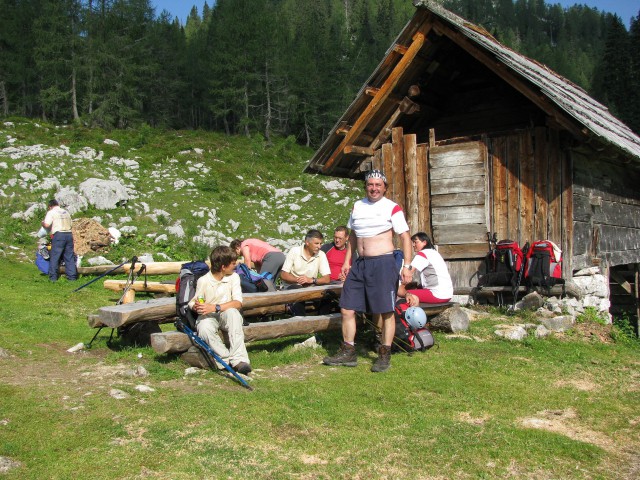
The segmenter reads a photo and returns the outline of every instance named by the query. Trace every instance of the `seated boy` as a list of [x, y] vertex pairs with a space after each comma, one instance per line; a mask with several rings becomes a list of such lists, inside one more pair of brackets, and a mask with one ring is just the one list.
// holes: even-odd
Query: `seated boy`
[[[237, 261], [236, 252], [227, 246], [218, 246], [213, 249], [210, 255], [211, 271], [198, 280], [194, 297], [189, 303], [189, 307], [197, 313], [198, 317], [196, 322], [198, 335], [226, 362], [238, 373], [247, 374], [252, 371], [244, 342], [243, 319], [239, 311], [242, 306], [242, 295], [239, 276], [234, 271]], [[218, 332], [219, 329], [228, 332], [230, 346], [228, 350]]]

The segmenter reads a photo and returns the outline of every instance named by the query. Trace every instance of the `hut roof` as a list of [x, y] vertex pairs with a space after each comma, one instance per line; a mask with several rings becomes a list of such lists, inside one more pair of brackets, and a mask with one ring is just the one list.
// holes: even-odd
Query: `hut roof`
[[398, 100], [407, 94], [409, 88], [426, 72], [437, 68], [434, 50], [443, 49], [442, 45], [430, 42], [425, 38], [433, 29], [438, 36], [446, 37], [523, 94], [559, 126], [584, 142], [597, 143], [601, 148], [611, 147], [615, 154], [640, 165], [640, 138], [627, 126], [609, 112], [607, 108], [588, 95], [583, 89], [541, 64], [504, 46], [483, 29], [450, 12], [431, 0], [414, 0], [417, 11], [389, 49], [380, 63], [308, 164], [305, 171], [341, 176], [357, 176], [360, 165], [390, 134], [390, 127], [402, 117], [398, 112], [407, 113], [407, 107]]

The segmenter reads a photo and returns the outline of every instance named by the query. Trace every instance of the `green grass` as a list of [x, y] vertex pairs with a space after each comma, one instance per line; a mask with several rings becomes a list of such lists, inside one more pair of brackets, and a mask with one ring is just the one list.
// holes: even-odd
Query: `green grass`
[[[0, 312], [0, 346], [14, 356], [0, 359], [0, 455], [22, 462], [22, 467], [5, 473], [4, 478], [36, 479], [45, 478], [328, 478], [624, 478], [639, 461], [633, 453], [640, 444], [637, 408], [640, 373], [637, 343], [606, 344], [548, 339], [514, 343], [492, 337], [491, 325], [505, 320], [492, 317], [472, 324], [469, 334], [485, 340], [450, 339], [436, 332], [439, 347], [418, 355], [394, 354], [390, 371], [380, 375], [369, 372], [374, 357], [362, 341], [357, 368], [331, 368], [320, 365], [321, 356], [336, 350], [338, 334], [322, 335], [323, 348], [315, 350], [294, 350], [291, 346], [303, 337], [260, 342], [248, 347], [255, 371], [252, 393], [228, 378], [211, 372], [185, 377], [185, 364], [173, 357], [158, 356], [148, 348], [107, 348], [105, 330], [89, 351], [69, 355], [66, 349], [94, 334], [86, 325], [86, 314], [114, 300], [98, 281], [76, 293], [71, 292], [81, 282], [51, 284], [30, 265], [6, 260], [0, 263], [0, 288], [4, 292]], [[142, 364], [150, 373], [146, 379], [108, 373], [130, 369]], [[128, 400], [117, 400], [108, 395], [113, 387], [132, 395]], [[536, 429], [524, 426], [529, 417], [554, 427]], [[156, 390], [144, 395], [133, 388], [143, 382]]]

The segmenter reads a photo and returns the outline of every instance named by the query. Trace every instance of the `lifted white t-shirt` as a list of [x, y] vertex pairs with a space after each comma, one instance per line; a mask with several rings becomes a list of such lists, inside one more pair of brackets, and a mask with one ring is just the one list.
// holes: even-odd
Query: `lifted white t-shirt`
[[398, 204], [387, 198], [384, 197], [375, 202], [371, 202], [366, 198], [359, 200], [354, 204], [348, 224], [349, 228], [354, 230], [357, 237], [362, 238], [367, 238], [372, 237], [387, 231], [393, 228], [395, 233], [400, 234], [409, 230], [402, 208]]

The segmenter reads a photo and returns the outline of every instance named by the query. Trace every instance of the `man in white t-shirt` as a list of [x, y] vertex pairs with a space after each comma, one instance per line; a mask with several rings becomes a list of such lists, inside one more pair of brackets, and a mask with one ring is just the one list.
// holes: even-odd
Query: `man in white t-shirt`
[[[393, 253], [393, 232], [400, 237], [405, 263], [401, 270], [402, 283], [409, 283], [412, 279], [411, 265], [407, 262], [411, 254], [411, 244], [408, 226], [401, 207], [397, 204], [384, 196], [388, 186], [386, 176], [380, 170], [372, 170], [365, 175], [366, 198], [357, 201], [354, 205], [348, 225], [351, 230], [348, 249], [343, 267], [343, 271], [346, 277], [340, 300], [342, 319], [343, 344], [337, 354], [323, 359], [324, 364], [334, 366], [357, 366], [357, 357], [354, 343], [356, 331], [356, 311], [372, 313], [382, 328], [381, 344], [378, 350], [378, 357], [371, 369], [374, 373], [387, 370], [390, 365], [390, 350], [395, 331], [394, 311], [398, 286], [398, 269]], [[357, 247], [358, 258], [350, 265]]]
[[51, 246], [48, 276], [51, 281], [57, 281], [59, 274], [59, 266], [62, 259], [65, 263], [65, 273], [68, 279], [73, 281], [78, 279], [72, 232], [72, 221], [71, 216], [67, 210], [60, 207], [57, 200], [53, 199], [49, 201], [47, 214], [42, 222], [42, 227], [49, 231], [51, 238]]

